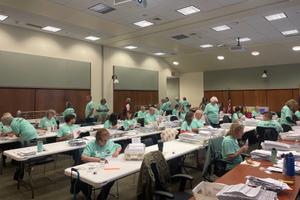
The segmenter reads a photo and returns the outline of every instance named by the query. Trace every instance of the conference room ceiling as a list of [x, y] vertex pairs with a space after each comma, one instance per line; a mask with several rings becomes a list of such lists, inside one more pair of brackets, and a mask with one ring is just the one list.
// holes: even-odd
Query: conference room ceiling
[[[280, 32], [295, 29], [300, 30], [300, 0], [148, 0], [147, 8], [138, 7], [133, 1], [114, 6], [113, 0], [28, 0], [24, 1], [16, 0], [0, 0], [0, 14], [5, 14], [10, 17], [1, 23], [9, 24], [41, 31], [40, 27], [49, 25], [62, 28], [62, 30], [53, 34], [61, 35], [83, 40], [86, 36], [93, 35], [101, 38], [97, 43], [119, 48], [131, 45], [139, 47], [131, 51], [141, 52], [152, 55], [156, 52], [163, 52], [167, 54], [163, 57], [168, 63], [181, 72], [205, 71], [211, 70], [294, 63], [300, 63], [299, 52], [292, 51], [292, 47], [300, 44], [300, 38], [299, 34], [287, 37]], [[236, 43], [236, 37], [247, 37], [252, 39], [242, 44], [246, 51], [238, 52], [233, 52], [228, 49]], [[92, 11], [89, 8], [101, 2], [115, 9], [109, 13], [103, 14]], [[175, 10], [192, 5], [199, 8], [201, 12], [185, 16]], [[265, 16], [281, 12], [285, 13], [287, 18], [270, 22], [265, 19]], [[133, 24], [142, 20], [146, 20], [154, 23], [154, 25], [142, 28]], [[228, 25], [231, 29], [218, 32], [210, 28], [221, 25]], [[260, 51], [260, 56], [254, 56], [250, 54], [253, 50]], [[200, 48], [204, 44], [212, 44], [213, 48]], [[216, 58], [221, 55], [226, 58], [221, 61]], [[179, 66], [172, 65], [173, 61], [179, 61]], [[178, 40], [173, 37], [182, 38]]]

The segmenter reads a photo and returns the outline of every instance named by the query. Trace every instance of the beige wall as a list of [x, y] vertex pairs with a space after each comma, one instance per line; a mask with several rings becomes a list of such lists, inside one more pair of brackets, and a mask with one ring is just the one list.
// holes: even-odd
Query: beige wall
[[197, 106], [199, 105], [201, 101], [204, 94], [203, 83], [203, 72], [195, 72], [191, 73], [185, 73], [180, 75], [180, 97], [187, 97], [188, 101], [191, 103], [192, 107]]
[[113, 104], [113, 86], [111, 78], [113, 72], [113, 66], [131, 67], [143, 69], [159, 71], [159, 97], [165, 97], [167, 93], [167, 77], [171, 75], [171, 67], [161, 58], [139, 53], [127, 51], [120, 49], [108, 47], [104, 47], [104, 62], [103, 77], [102, 74], [102, 50], [101, 46], [92, 43], [51, 34], [16, 27], [8, 25], [0, 24], [0, 50], [14, 52], [36, 55], [67, 59], [89, 62], [91, 63], [91, 90], [94, 101], [98, 102], [101, 97], [106, 97], [111, 107]]
[[[143, 69], [150, 70], [154, 70], [159, 71], [159, 98], [164, 98], [167, 94], [167, 77], [171, 75], [171, 69], [167, 63], [163, 59], [139, 53], [132, 52], [110, 47], [104, 47], [104, 70], [103, 75], [104, 85], [104, 95], [107, 99], [111, 106], [113, 101], [113, 82], [111, 78], [113, 73], [113, 66], [128, 67]], [[134, 73], [133, 76], [134, 79]]]
[[79, 40], [72, 39], [51, 34], [43, 33], [39, 32], [7, 25], [0, 24], [0, 50], [14, 52], [51, 57], [82, 61], [91, 62], [91, 89], [92, 95], [95, 99], [99, 99], [101, 96], [101, 91], [98, 89], [101, 88], [101, 49], [99, 45], [95, 45], [90, 43]]

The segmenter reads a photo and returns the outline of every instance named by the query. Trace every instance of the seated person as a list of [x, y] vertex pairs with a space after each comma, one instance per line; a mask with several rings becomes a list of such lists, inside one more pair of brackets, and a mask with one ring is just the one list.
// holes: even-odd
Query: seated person
[[106, 120], [104, 124], [104, 128], [109, 129], [117, 129], [118, 127], [118, 117], [117, 113], [111, 113], [108, 119], [109, 120]]
[[179, 119], [179, 112], [180, 104], [176, 104], [173, 110], [172, 111], [172, 115], [178, 117]]
[[235, 111], [232, 116], [232, 123], [234, 123], [240, 121], [243, 116], [242, 112], [242, 108], [240, 106], [236, 106], [238, 107], [235, 107]]
[[76, 119], [76, 117], [72, 114], [65, 116], [65, 122], [60, 128], [57, 135], [57, 141], [63, 141], [71, 139], [75, 138], [74, 137], [74, 135], [78, 135], [79, 137], [80, 131], [78, 130], [79, 126], [77, 125], [75, 125]]
[[135, 119], [132, 118], [132, 114], [131, 112], [127, 112], [125, 119], [123, 123], [123, 127], [125, 131], [126, 130], [134, 129], [136, 124], [137, 123]]
[[293, 113], [297, 110], [298, 106], [298, 103], [293, 99], [289, 99], [282, 108], [281, 111], [281, 115], [280, 122], [282, 126], [283, 130], [283, 132], [287, 132], [291, 130], [292, 130], [292, 126], [296, 125], [296, 121], [293, 120]]
[[251, 113], [252, 114], [252, 118], [255, 118], [260, 115], [259, 111], [259, 107], [257, 105], [255, 108]]
[[233, 168], [237, 165], [242, 162], [242, 159], [241, 154], [247, 150], [248, 149], [248, 145], [244, 145], [244, 146], [240, 148], [237, 140], [242, 138], [244, 130], [244, 126], [242, 124], [238, 123], [232, 123], [229, 131], [224, 139], [222, 143], [222, 158], [227, 161], [229, 162], [226, 166], [226, 170], [229, 170]]
[[[81, 156], [82, 161], [85, 162], [100, 162], [101, 159], [104, 159], [108, 157], [118, 157], [122, 149], [120, 145], [115, 143], [109, 139], [111, 137], [110, 136], [109, 132], [105, 129], [98, 129], [96, 135], [96, 139], [88, 143], [83, 152]], [[108, 196], [111, 188], [115, 182], [111, 181], [113, 182], [109, 182], [103, 186], [100, 194], [98, 195], [97, 200], [103, 200], [107, 199]], [[84, 191], [85, 195], [89, 193]], [[90, 197], [86, 196], [88, 200]]]
[[62, 114], [64, 118], [65, 117], [68, 115], [72, 114], [76, 117], [75, 109], [74, 109], [72, 104], [70, 104], [72, 103], [67, 101], [66, 104], [66, 108]]
[[263, 121], [259, 121], [257, 126], [260, 127], [271, 128], [275, 128], [278, 133], [283, 132], [283, 129], [281, 125], [278, 121], [274, 120], [272, 120], [272, 113], [270, 112], [265, 112], [263, 115]]
[[9, 136], [11, 136], [15, 135], [19, 137], [20, 137], [21, 141], [23, 146], [27, 146], [31, 144], [31, 143], [35, 143], [38, 136], [36, 130], [30, 122], [22, 118], [15, 118], [9, 113], [4, 113], [1, 119], [2, 124], [5, 126], [10, 127], [11, 131], [12, 132], [5, 133]]
[[184, 107], [181, 105], [179, 108], [179, 112], [178, 113], [180, 121], [181, 120], [185, 120], [185, 117], [187, 113], [185, 111]]
[[148, 113], [146, 110], [145, 106], [141, 106], [141, 110], [139, 112], [138, 110], [137, 117], [138, 119], [145, 118]]
[[49, 127], [53, 128], [57, 127], [57, 123], [55, 118], [56, 112], [53, 110], [48, 110], [45, 117], [42, 118], [38, 126], [41, 129], [45, 129], [46, 131], [47, 127]]
[[188, 112], [185, 117], [185, 121], [182, 123], [181, 128], [181, 133], [190, 132], [192, 132], [192, 122], [194, 118], [194, 113], [192, 112]]
[[11, 128], [8, 126], [4, 126], [2, 122], [0, 122], [0, 136], [6, 136], [4, 135], [10, 132], [12, 132]]
[[202, 119], [203, 114], [201, 110], [196, 110], [195, 115], [194, 113], [194, 118], [191, 124], [192, 131], [196, 133], [198, 133], [199, 129], [200, 128], [204, 127], [204, 121]]
[[153, 122], [156, 122], [157, 115], [154, 113], [156, 113], [156, 109], [154, 107], [150, 107], [149, 109], [149, 113], [146, 115], [145, 120], [145, 124], [149, 124]]
[[295, 113], [295, 117], [296, 116], [299, 121], [300, 119], [300, 111], [298, 109]]

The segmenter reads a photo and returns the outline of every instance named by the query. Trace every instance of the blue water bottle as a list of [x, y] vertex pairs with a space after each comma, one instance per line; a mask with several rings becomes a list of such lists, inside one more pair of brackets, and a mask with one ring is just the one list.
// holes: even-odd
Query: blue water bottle
[[287, 176], [295, 176], [295, 159], [292, 153], [289, 153], [287, 161]]

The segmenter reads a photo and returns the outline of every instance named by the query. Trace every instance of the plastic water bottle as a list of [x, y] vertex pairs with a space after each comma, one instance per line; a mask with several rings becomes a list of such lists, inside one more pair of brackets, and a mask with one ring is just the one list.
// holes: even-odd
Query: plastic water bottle
[[37, 140], [37, 152], [43, 152], [43, 141], [39, 140], [38, 142]]
[[277, 150], [274, 148], [272, 148], [271, 161], [274, 165], [277, 161]]
[[281, 154], [281, 157], [283, 160], [282, 174], [285, 175], [287, 175], [287, 165], [288, 155], [287, 154], [283, 154], [282, 156]]
[[287, 174], [285, 175], [290, 176], [295, 176], [295, 159], [292, 153], [290, 153], [288, 154], [287, 163]]

